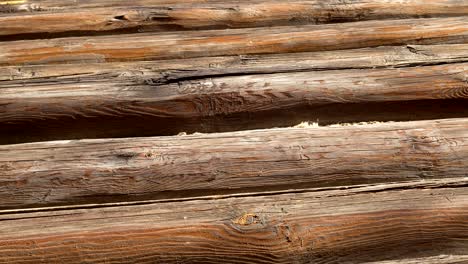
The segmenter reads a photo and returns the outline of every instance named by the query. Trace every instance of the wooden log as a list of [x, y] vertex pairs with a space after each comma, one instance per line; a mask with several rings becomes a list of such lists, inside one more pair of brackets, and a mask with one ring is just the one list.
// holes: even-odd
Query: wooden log
[[64, 208], [46, 209], [28, 212], [3, 212], [0, 216], [0, 263], [51, 263], [55, 262], [78, 263], [136, 263], [342, 263], [461, 263], [468, 258], [468, 191], [466, 180], [447, 181], [423, 180], [417, 182], [335, 190], [317, 191], [306, 190], [294, 193], [230, 197], [222, 196], [182, 201], [168, 201], [137, 205], [124, 204], [101, 208], [70, 209]]
[[[190, 5], [193, 6], [210, 6], [219, 7], [236, 3], [231, 0], [132, 0], [122, 0], [118, 1], [110, 0], [97, 0], [93, 1], [85, 0], [75, 0], [71, 2], [55, 0], [30, 0], [26, 1], [20, 0], [4, 0], [0, 3], [3, 7], [2, 11], [7, 14], [11, 13], [26, 12], [39, 13], [53, 11], [65, 11], [73, 9], [77, 10], [86, 9], [121, 7], [156, 7], [161, 6], [178, 7]], [[465, 14], [466, 10], [466, 3], [454, 0], [434, 0], [428, 1], [404, 0], [397, 4], [383, 0], [373, 0], [372, 2], [360, 0], [355, 0], [351, 2], [345, 2], [333, 0], [327, 0], [323, 1], [317, 0], [293, 0], [288, 3], [306, 3], [321, 8], [328, 5], [331, 10], [339, 9], [345, 11], [362, 8], [375, 9], [377, 6], [384, 10], [375, 10], [375, 12], [388, 13], [398, 12], [392, 9], [398, 8], [402, 14], [411, 13], [419, 14], [421, 17], [425, 16], [426, 12], [455, 15]], [[277, 0], [237, 0], [236, 2], [240, 4], [250, 3], [253, 4], [277, 4], [282, 2]], [[413, 6], [413, 10], [409, 9]]]
[[233, 133], [164, 137], [62, 141], [0, 146], [0, 208], [23, 207], [65, 204], [106, 202], [190, 196], [225, 193], [315, 187], [394, 182], [429, 179], [464, 178], [468, 169], [468, 119], [444, 120], [378, 124], [346, 127], [295, 128], [247, 131]]
[[88, 118], [98, 116], [152, 116], [169, 119], [174, 118], [195, 118], [244, 113], [255, 113], [265, 111], [277, 111], [294, 107], [301, 107], [309, 105], [323, 105], [333, 103], [354, 103], [440, 99], [468, 99], [468, 85], [466, 81], [468, 70], [467, 62], [432, 66], [391, 69], [357, 69], [337, 71], [303, 72], [246, 75], [217, 77], [205, 76], [190, 79], [178, 77], [180, 73], [176, 71], [173, 77], [170, 72], [165, 75], [145, 76], [139, 72], [131, 72], [129, 78], [112, 76], [108, 80], [100, 74], [85, 76], [82, 83], [79, 77], [73, 77], [71, 82], [59, 76], [43, 84], [40, 80], [33, 79], [26, 87], [22, 81], [4, 82], [0, 99], [0, 123], [24, 123], [49, 119], [83, 117]]
[[404, 44], [466, 43], [468, 38], [468, 23], [465, 17], [443, 18], [372, 21], [327, 25], [315, 25], [280, 27], [198, 31], [193, 32], [158, 34], [143, 34], [104, 36], [89, 38], [69, 38], [46, 40], [17, 41], [0, 43], [0, 65], [62, 63], [128, 61], [142, 60], [188, 58], [193, 57], [252, 54], [279, 53], [332, 50]]
[[[141, 62], [124, 62], [87, 64], [85, 68], [80, 64], [13, 66], [0, 68], [0, 125], [0, 143], [7, 144], [43, 140], [131, 136], [173, 135], [182, 131], [217, 132], [285, 126], [291, 126], [306, 120], [318, 121], [322, 124], [382, 120], [407, 120], [468, 117], [468, 110], [463, 99], [446, 103], [435, 98], [466, 98], [466, 68], [468, 45], [453, 44], [449, 45], [419, 45], [320, 52], [217, 57]], [[236, 107], [209, 108], [212, 100], [221, 102], [232, 94], [232, 87], [219, 87], [211, 92], [198, 85], [200, 89], [183, 93], [180, 89], [198, 82], [234, 82], [244, 85], [237, 90], [237, 98], [244, 98], [244, 104]], [[347, 104], [338, 103], [330, 96], [326, 103], [320, 91], [330, 94], [330, 90]], [[263, 86], [268, 83], [271, 87], [257, 87], [260, 83], [254, 85], [245, 78], [263, 78]], [[294, 79], [299, 71], [309, 84], [300, 83]], [[196, 107], [195, 102], [206, 107], [204, 112]], [[285, 78], [286, 82], [269, 77], [280, 76]], [[366, 97], [356, 97], [358, 93], [368, 93]], [[388, 94], [388, 86], [392, 87], [393, 94]], [[447, 64], [433, 67], [416, 66]], [[314, 94], [319, 95], [316, 99], [309, 99]], [[71, 95], [79, 93], [79, 100]], [[289, 92], [290, 98], [280, 93]], [[272, 95], [269, 91], [276, 84]], [[185, 106], [184, 113], [178, 110]], [[376, 84], [385, 89], [375, 88]], [[439, 90], [433, 83], [439, 84]]]
[[303, 71], [343, 70], [350, 69], [396, 68], [468, 62], [468, 44], [442, 44], [440, 45], [419, 45], [387, 46], [368, 48], [315, 52], [225, 56], [167, 60], [104, 63], [87, 63], [85, 68], [80, 64], [59, 64], [6, 66], [0, 68], [0, 84], [1, 88], [32, 86], [38, 84], [56, 85], [64, 82], [68, 83], [106, 80], [113, 82], [120, 80], [132, 80], [140, 78], [141, 83], [150, 78], [157, 83], [164, 83], [206, 77], [216, 77], [228, 75], [262, 74]]
[[26, 38], [38, 38], [102, 33], [182, 30], [234, 28], [290, 25], [330, 23], [380, 19], [397, 19], [406, 18], [460, 16], [468, 15], [468, 4], [455, 0], [436, 0], [430, 1], [408, 0], [403, 3], [383, 0], [375, 0], [371, 2], [362, 0], [350, 2], [334, 1], [320, 1], [316, 0], [284, 2], [269, 0], [262, 1], [235, 2], [223, 1], [135, 1], [123, 1], [115, 2], [97, 1], [93, 2], [90, 9], [90, 3], [86, 1], [73, 2], [73, 5], [68, 5], [62, 1], [30, 1], [13, 5], [0, 5], [0, 9], [13, 14], [0, 16], [0, 40], [6, 40]]

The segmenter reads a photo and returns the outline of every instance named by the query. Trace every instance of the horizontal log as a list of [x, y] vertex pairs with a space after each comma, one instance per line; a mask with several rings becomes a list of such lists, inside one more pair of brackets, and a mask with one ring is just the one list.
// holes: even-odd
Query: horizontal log
[[[190, 5], [193, 6], [206, 6], [222, 7], [236, 2], [240, 4], [250, 3], [253, 4], [277, 4], [283, 2], [276, 0], [236, 0], [235, 2], [232, 0], [122, 0], [118, 1], [110, 0], [97, 0], [93, 1], [85, 0], [75, 0], [71, 2], [56, 0], [4, 0], [0, 2], [3, 7], [2, 11], [6, 14], [14, 12], [29, 12], [38, 13], [52, 11], [64, 11], [72, 9], [80, 10], [87, 9], [121, 7], [158, 7], [163, 6], [178, 7]], [[437, 0], [425, 1], [425, 5], [420, 4], [423, 1], [411, 0], [406, 0], [402, 1], [398, 4], [381, 0], [373, 0], [372, 2], [361, 0], [355, 0], [351, 2], [345, 3], [341, 1], [331, 0], [319, 1], [321, 0], [293, 0], [287, 2], [292, 3], [297, 2], [310, 4], [318, 7], [329, 6], [329, 8], [356, 9], [360, 7], [374, 8], [374, 6], [378, 6], [384, 9], [389, 9], [385, 12], [397, 12], [390, 9], [398, 7], [402, 12], [420, 12], [421, 16], [425, 12], [436, 12], [461, 14], [462, 11], [466, 12], [466, 3], [455, 0]], [[374, 12], [384, 12], [384, 10], [377, 10]], [[409, 9], [414, 6], [414, 10]]]
[[190, 31], [182, 33], [117, 35], [111, 36], [102, 36], [91, 38], [84, 37], [43, 40], [15, 41], [0, 43], [0, 65], [15, 65], [56, 63], [103, 62], [187, 58], [194, 57], [251, 54], [282, 53], [332, 50], [403, 44], [466, 43], [468, 39], [468, 23], [466, 17], [457, 17], [453, 18], [439, 18], [396, 20], [356, 22], [351, 23], [322, 25], [291, 26], [281, 27], [236, 29], [226, 30]]
[[[161, 118], [196, 118], [243, 113], [252, 113], [279, 110], [310, 105], [323, 105], [333, 103], [353, 103], [439, 99], [468, 99], [468, 85], [466, 81], [468, 70], [468, 63], [451, 64], [393, 69], [369, 69], [310, 72], [302, 72], [215, 77], [206, 76], [189, 80], [181, 79], [168, 74], [161, 81], [161, 76], [154, 77], [146, 76], [140, 77], [138, 72], [129, 78], [115, 78], [107, 79], [101, 75], [86, 76], [90, 81], [64, 81], [59, 77], [44, 84], [33, 79], [30, 85], [21, 85], [22, 81], [13, 82], [11, 87], [5, 81], [0, 96], [0, 123], [23, 123], [61, 118], [108, 116], [153, 116]], [[173, 80], [166, 83], [166, 79]]]
[[450, 119], [446, 120], [392, 123], [345, 127], [295, 128], [249, 131], [231, 133], [164, 137], [62, 141], [0, 146], [0, 208], [25, 207], [58, 204], [72, 204], [165, 198], [236, 192], [242, 192], [291, 188], [315, 187], [407, 181], [425, 179], [463, 178], [468, 170], [468, 119]]
[[193, 200], [156, 202], [139, 205], [114, 205], [114, 207], [75, 209], [58, 208], [28, 212], [3, 212], [0, 216], [0, 263], [49, 263], [53, 262], [86, 263], [266, 263], [452, 263], [465, 260], [468, 255], [468, 189], [465, 181], [440, 181], [428, 180], [412, 183], [381, 185], [377, 187], [365, 187], [314, 192], [305, 190], [297, 193], [254, 195], [243, 197], [207, 197]]
[[[95, 34], [100, 33], [159, 31], [235, 28], [311, 24], [343, 22], [379, 19], [392, 19], [428, 17], [460, 16], [468, 15], [468, 4], [455, 0], [438, 0], [430, 1], [408, 0], [403, 3], [383, 0], [375, 0], [371, 2], [362, 0], [350, 2], [309, 0], [305, 1], [294, 1], [286, 3], [277, 1], [265, 0], [266, 1], [231, 2], [227, 1], [219, 2], [195, 2], [140, 1], [135, 3], [127, 1], [112, 2], [113, 6], [104, 1], [97, 1], [92, 5], [100, 8], [85, 8], [90, 4], [81, 2], [75, 3], [71, 6], [61, 6], [63, 1], [47, 2], [40, 1], [36, 3], [32, 1], [9, 6], [9, 12], [14, 14], [0, 16], [0, 40], [8, 40], [26, 38], [37, 38]], [[14, 11], [30, 11], [20, 15]]]
[[[260, 55], [216, 57], [140, 62], [123, 62], [87, 64], [85, 68], [80, 64], [13, 66], [0, 68], [0, 122], [3, 128], [0, 132], [0, 144], [45, 140], [83, 138], [173, 135], [182, 131], [193, 132], [220, 132], [294, 125], [305, 120], [314, 120], [322, 124], [382, 120], [407, 120], [468, 117], [468, 111], [463, 100], [447, 102], [433, 99], [451, 97], [466, 98], [466, 64], [460, 64], [468, 61], [468, 45], [462, 44], [446, 45], [419, 45], [369, 48], [337, 51]], [[237, 97], [245, 102], [236, 108], [226, 105], [219, 108], [209, 106], [213, 100], [221, 102], [232, 94], [232, 87], [224, 86], [212, 91], [204, 89], [183, 92], [178, 88], [197, 83], [213, 82], [238, 83]], [[332, 96], [325, 98], [321, 93], [330, 94], [330, 90], [346, 104], [336, 103]], [[253, 84], [245, 78], [263, 78], [263, 83]], [[298, 71], [308, 84], [295, 80]], [[269, 77], [284, 76], [286, 82]], [[447, 64], [452, 64], [420, 68], [416, 66]], [[290, 98], [279, 92], [289, 92]], [[72, 95], [79, 93], [80, 101]], [[196, 102], [206, 110], [195, 107]], [[272, 95], [269, 89], [276, 85]], [[388, 85], [394, 93], [389, 95]], [[320, 97], [310, 99], [314, 93]], [[357, 98], [358, 93], [368, 94]], [[426, 99], [413, 101], [409, 99]]]
[[268, 54], [258, 55], [242, 55], [166, 60], [102, 63], [87, 63], [85, 68], [80, 64], [59, 64], [6, 66], [0, 68], [0, 84], [1, 88], [32, 86], [38, 84], [56, 85], [63, 83], [84, 82], [108, 80], [113, 81], [139, 79], [140, 82], [144, 82], [151, 78], [154, 83], [164, 83], [206, 77], [216, 77], [228, 75], [262, 74], [288, 72], [357, 69], [394, 68], [468, 62], [468, 44], [442, 44], [440, 45], [421, 45], [387, 46], [368, 48], [315, 52]]

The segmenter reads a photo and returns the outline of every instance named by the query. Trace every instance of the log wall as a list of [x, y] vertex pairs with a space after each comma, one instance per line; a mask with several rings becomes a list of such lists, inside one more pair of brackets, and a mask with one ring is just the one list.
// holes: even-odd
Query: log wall
[[455, 0], [294, 0], [290, 1], [268, 0], [121, 0], [0, 0], [0, 263], [336, 263], [363, 264], [468, 263], [468, 1]]

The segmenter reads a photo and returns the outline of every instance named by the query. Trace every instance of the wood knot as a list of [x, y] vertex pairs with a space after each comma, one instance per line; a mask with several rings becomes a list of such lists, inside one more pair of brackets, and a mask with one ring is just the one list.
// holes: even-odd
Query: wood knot
[[233, 219], [233, 223], [237, 225], [246, 226], [261, 223], [260, 217], [258, 215], [251, 213], [245, 213], [234, 220]]

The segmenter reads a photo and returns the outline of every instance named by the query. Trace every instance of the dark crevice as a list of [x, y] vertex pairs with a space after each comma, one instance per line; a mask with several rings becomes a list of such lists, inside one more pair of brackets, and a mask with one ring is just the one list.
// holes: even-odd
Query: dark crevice
[[[236, 77], [252, 75], [267, 75], [283, 73], [309, 72], [353, 70], [385, 69], [398, 68], [407, 68], [425, 66], [432, 66], [463, 63], [468, 62], [468, 57], [466, 58], [459, 58], [455, 61], [438, 61], [418, 62], [395, 65], [366, 66], [358, 67], [327, 67], [301, 68], [279, 69], [275, 69], [271, 70], [267, 69], [257, 69], [253, 70], [249, 69], [240, 69], [234, 70], [224, 69], [218, 73], [216, 70], [205, 69], [201, 70], [194, 69], [168, 70], [160, 72], [162, 77], [158, 76], [157, 78], [146, 78], [144, 81], [145, 84], [154, 86], [172, 84], [188, 81], [196, 81], [202, 79], [229, 77]], [[431, 56], [433, 55], [425, 54], [409, 46], [405, 46], [413, 53], [422, 54], [426, 56]]]
[[128, 18], [124, 15], [120, 15], [118, 16], [114, 16], [114, 18], [115, 20], [128, 21]]
[[96, 36], [100, 36], [116, 34], [127, 34], [138, 33], [142, 31], [142, 28], [137, 26], [138, 27], [131, 27], [125, 28], [106, 31], [72, 31], [53, 33], [46, 32], [34, 33], [28, 33], [8, 35], [0, 35], [0, 42], [11, 41], [26, 40], [45, 39], [62, 38], [73, 37]]
[[160, 117], [147, 115], [131, 116], [109, 116], [89, 117], [77, 116], [73, 118], [67, 117], [14, 124], [0, 124], [0, 144], [10, 144], [40, 141], [93, 138], [108, 138], [176, 135], [181, 132], [193, 133], [198, 132], [204, 133], [223, 132], [276, 127], [287, 127], [296, 125], [304, 121], [318, 122], [321, 126], [340, 123], [375, 121], [403, 121], [424, 120], [468, 117], [468, 99], [451, 99], [449, 100], [429, 100], [361, 103], [339, 103], [320, 105], [305, 105], [277, 110], [254, 112], [244, 112], [235, 114], [188, 118]]
[[411, 52], [418, 55], [420, 54], [417, 49], [413, 48], [415, 47], [409, 46], [407, 44], [406, 48]]

